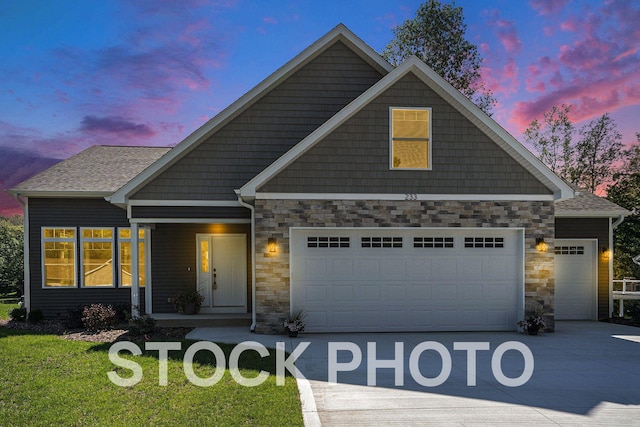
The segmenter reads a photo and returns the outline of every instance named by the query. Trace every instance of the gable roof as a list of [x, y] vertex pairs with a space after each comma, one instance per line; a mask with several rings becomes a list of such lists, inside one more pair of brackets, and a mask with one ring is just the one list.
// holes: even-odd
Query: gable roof
[[258, 189], [265, 183], [281, 171], [364, 107], [370, 102], [401, 79], [406, 74], [411, 73], [415, 75], [454, 107], [465, 117], [486, 134], [499, 146], [553, 192], [555, 199], [573, 198], [573, 189], [554, 173], [504, 129], [417, 57], [413, 56], [400, 65], [317, 129], [237, 191], [241, 197], [254, 198]]
[[102, 146], [93, 146], [55, 165], [41, 173], [15, 186], [9, 192], [16, 196], [59, 196], [104, 197], [113, 193], [171, 150], [170, 148], [160, 147]]
[[596, 195], [586, 190], [574, 186], [575, 190], [575, 197], [571, 199], [563, 200], [556, 202], [555, 207], [555, 211], [556, 217], [612, 217], [627, 216], [633, 213], [604, 198]]
[[133, 194], [154, 178], [174, 164], [181, 158], [196, 147], [267, 93], [320, 54], [330, 46], [339, 41], [348, 46], [364, 60], [385, 75], [393, 70], [393, 66], [387, 62], [374, 50], [342, 24], [340, 24], [300, 53], [260, 83], [198, 129], [181, 142], [168, 154], [114, 193], [108, 200], [115, 204], [123, 204], [127, 202], [129, 196]]

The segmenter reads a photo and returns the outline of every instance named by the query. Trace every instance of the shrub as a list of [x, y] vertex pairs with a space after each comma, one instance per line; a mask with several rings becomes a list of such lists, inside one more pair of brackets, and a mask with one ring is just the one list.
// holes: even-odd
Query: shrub
[[106, 306], [102, 304], [93, 304], [84, 308], [82, 315], [82, 323], [84, 327], [90, 330], [96, 331], [108, 329], [117, 322], [117, 317], [116, 310], [110, 305]]
[[634, 323], [640, 324], [640, 301], [625, 301], [624, 306], [624, 310], [626, 315], [632, 318]]
[[26, 319], [27, 315], [27, 311], [25, 307], [18, 307], [20, 308], [16, 308], [12, 309], [9, 313], [9, 316], [14, 320], [19, 321], [23, 321]]
[[141, 317], [134, 317], [129, 320], [129, 331], [130, 335], [135, 336], [147, 335], [153, 333], [155, 330], [155, 319], [148, 315], [145, 315]]
[[116, 319], [118, 323], [124, 323], [128, 322], [131, 317], [131, 304], [118, 304], [114, 306], [114, 308], [116, 312]]
[[28, 321], [33, 324], [36, 324], [42, 321], [44, 318], [43, 312], [39, 309], [35, 309], [30, 311], [27, 317]]
[[84, 308], [83, 306], [78, 306], [74, 308], [67, 310], [67, 315], [65, 321], [65, 325], [69, 328], [74, 329], [83, 328], [83, 319], [82, 321]]

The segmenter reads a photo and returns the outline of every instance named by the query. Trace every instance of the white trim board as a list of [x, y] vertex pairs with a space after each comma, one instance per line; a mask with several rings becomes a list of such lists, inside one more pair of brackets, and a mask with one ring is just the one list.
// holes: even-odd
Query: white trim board
[[171, 206], [172, 207], [195, 207], [193, 206], [202, 207], [243, 207], [237, 200], [222, 201], [216, 200], [144, 200], [130, 199], [127, 205], [134, 206], [142, 206], [165, 207]]
[[251, 219], [233, 218], [134, 218], [129, 220], [130, 223], [181, 223], [187, 224], [192, 223], [203, 224], [251, 224]]
[[255, 196], [256, 199], [271, 200], [379, 200], [402, 201], [468, 201], [554, 201], [554, 195], [522, 195], [462, 194], [400, 194], [368, 193], [271, 193], [267, 192], [263, 193], [258, 192]]
[[558, 218], [617, 218], [624, 215], [628, 214], [628, 211], [562, 211], [556, 210], [555, 217]]

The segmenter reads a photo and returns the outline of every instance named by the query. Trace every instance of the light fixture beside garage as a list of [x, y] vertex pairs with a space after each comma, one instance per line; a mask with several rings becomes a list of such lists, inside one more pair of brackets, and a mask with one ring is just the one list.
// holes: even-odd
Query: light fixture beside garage
[[547, 245], [545, 241], [543, 236], [541, 236], [536, 238], [536, 250], [540, 252], [546, 252], [547, 248]]
[[277, 239], [275, 238], [268, 238], [268, 245], [267, 245], [269, 254], [270, 253], [276, 253], [277, 249]]
[[609, 260], [610, 256], [611, 256], [611, 252], [607, 246], [603, 246], [601, 249], [601, 255], [604, 260]]

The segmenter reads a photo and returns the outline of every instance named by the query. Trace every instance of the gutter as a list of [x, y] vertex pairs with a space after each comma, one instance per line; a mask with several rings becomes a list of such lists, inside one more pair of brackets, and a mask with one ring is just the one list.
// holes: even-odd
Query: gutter
[[612, 230], [613, 230], [619, 226], [624, 220], [625, 219], [624, 215], [620, 215], [616, 221], [612, 223]]
[[245, 201], [241, 195], [239, 190], [235, 190], [238, 198], [238, 202], [244, 207], [248, 208], [251, 213], [251, 248], [252, 252], [251, 257], [251, 282], [252, 296], [251, 294], [252, 302], [252, 323], [250, 327], [251, 332], [255, 332], [257, 323], [256, 308], [256, 280], [255, 282], [256, 267], [255, 258], [256, 254], [255, 231], [255, 207]]

